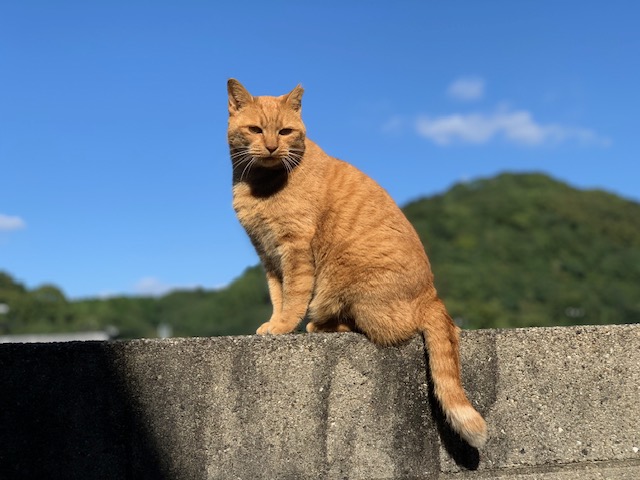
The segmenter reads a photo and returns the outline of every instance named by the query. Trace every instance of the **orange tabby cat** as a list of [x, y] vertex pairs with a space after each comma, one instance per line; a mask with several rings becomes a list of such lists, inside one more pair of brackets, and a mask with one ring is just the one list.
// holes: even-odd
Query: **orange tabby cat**
[[486, 423], [467, 399], [461, 383], [458, 347], [459, 332], [436, 293], [429, 262], [417, 233], [389, 195], [373, 180], [349, 164], [329, 156], [307, 137], [301, 115], [302, 88], [298, 86], [287, 95], [254, 97], [235, 78], [228, 81], [229, 105], [228, 138], [233, 166], [233, 206], [258, 253], [265, 269], [273, 308], [271, 319], [257, 329], [259, 335], [293, 332], [306, 315], [308, 332], [360, 331], [375, 343], [386, 345], [402, 342], [419, 332], [423, 334], [429, 351], [429, 362], [435, 393], [451, 426], [472, 446], [481, 447], [487, 439]]

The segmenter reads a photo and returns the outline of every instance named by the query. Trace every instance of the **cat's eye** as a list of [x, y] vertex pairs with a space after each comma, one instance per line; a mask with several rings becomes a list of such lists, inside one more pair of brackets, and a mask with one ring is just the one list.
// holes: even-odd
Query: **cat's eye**
[[278, 133], [283, 136], [290, 135], [293, 131], [293, 129], [289, 128], [282, 128], [284, 129], [280, 129]]
[[249, 126], [248, 128], [250, 132], [256, 134], [260, 134], [262, 133], [262, 129], [260, 127], [256, 126]]

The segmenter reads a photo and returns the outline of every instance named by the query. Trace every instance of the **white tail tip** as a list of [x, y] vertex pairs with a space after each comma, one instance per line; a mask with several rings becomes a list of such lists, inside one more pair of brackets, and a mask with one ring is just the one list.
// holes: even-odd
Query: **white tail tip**
[[448, 421], [454, 430], [459, 433], [462, 438], [473, 447], [478, 448], [484, 446], [488, 438], [487, 428], [486, 423], [480, 414], [474, 408], [469, 405], [464, 405], [453, 408], [446, 413]]

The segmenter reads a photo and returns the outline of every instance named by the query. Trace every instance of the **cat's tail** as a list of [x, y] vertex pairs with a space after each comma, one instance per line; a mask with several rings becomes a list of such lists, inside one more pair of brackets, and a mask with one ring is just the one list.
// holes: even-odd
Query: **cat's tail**
[[422, 329], [428, 353], [429, 363], [435, 396], [439, 402], [450, 426], [467, 442], [472, 446], [478, 448], [483, 446], [486, 442], [488, 437], [486, 424], [483, 418], [473, 407], [469, 401], [462, 387], [458, 346], [459, 340], [459, 329], [448, 314], [442, 302], [437, 298], [427, 306], [427, 312], [423, 312]]

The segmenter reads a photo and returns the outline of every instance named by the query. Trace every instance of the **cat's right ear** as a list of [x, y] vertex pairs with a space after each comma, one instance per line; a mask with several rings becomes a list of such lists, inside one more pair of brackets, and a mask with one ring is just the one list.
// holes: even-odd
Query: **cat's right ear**
[[252, 102], [253, 98], [251, 95], [240, 82], [232, 78], [227, 81], [227, 87], [229, 98], [228, 106], [230, 115], [233, 115], [238, 112], [248, 104]]

